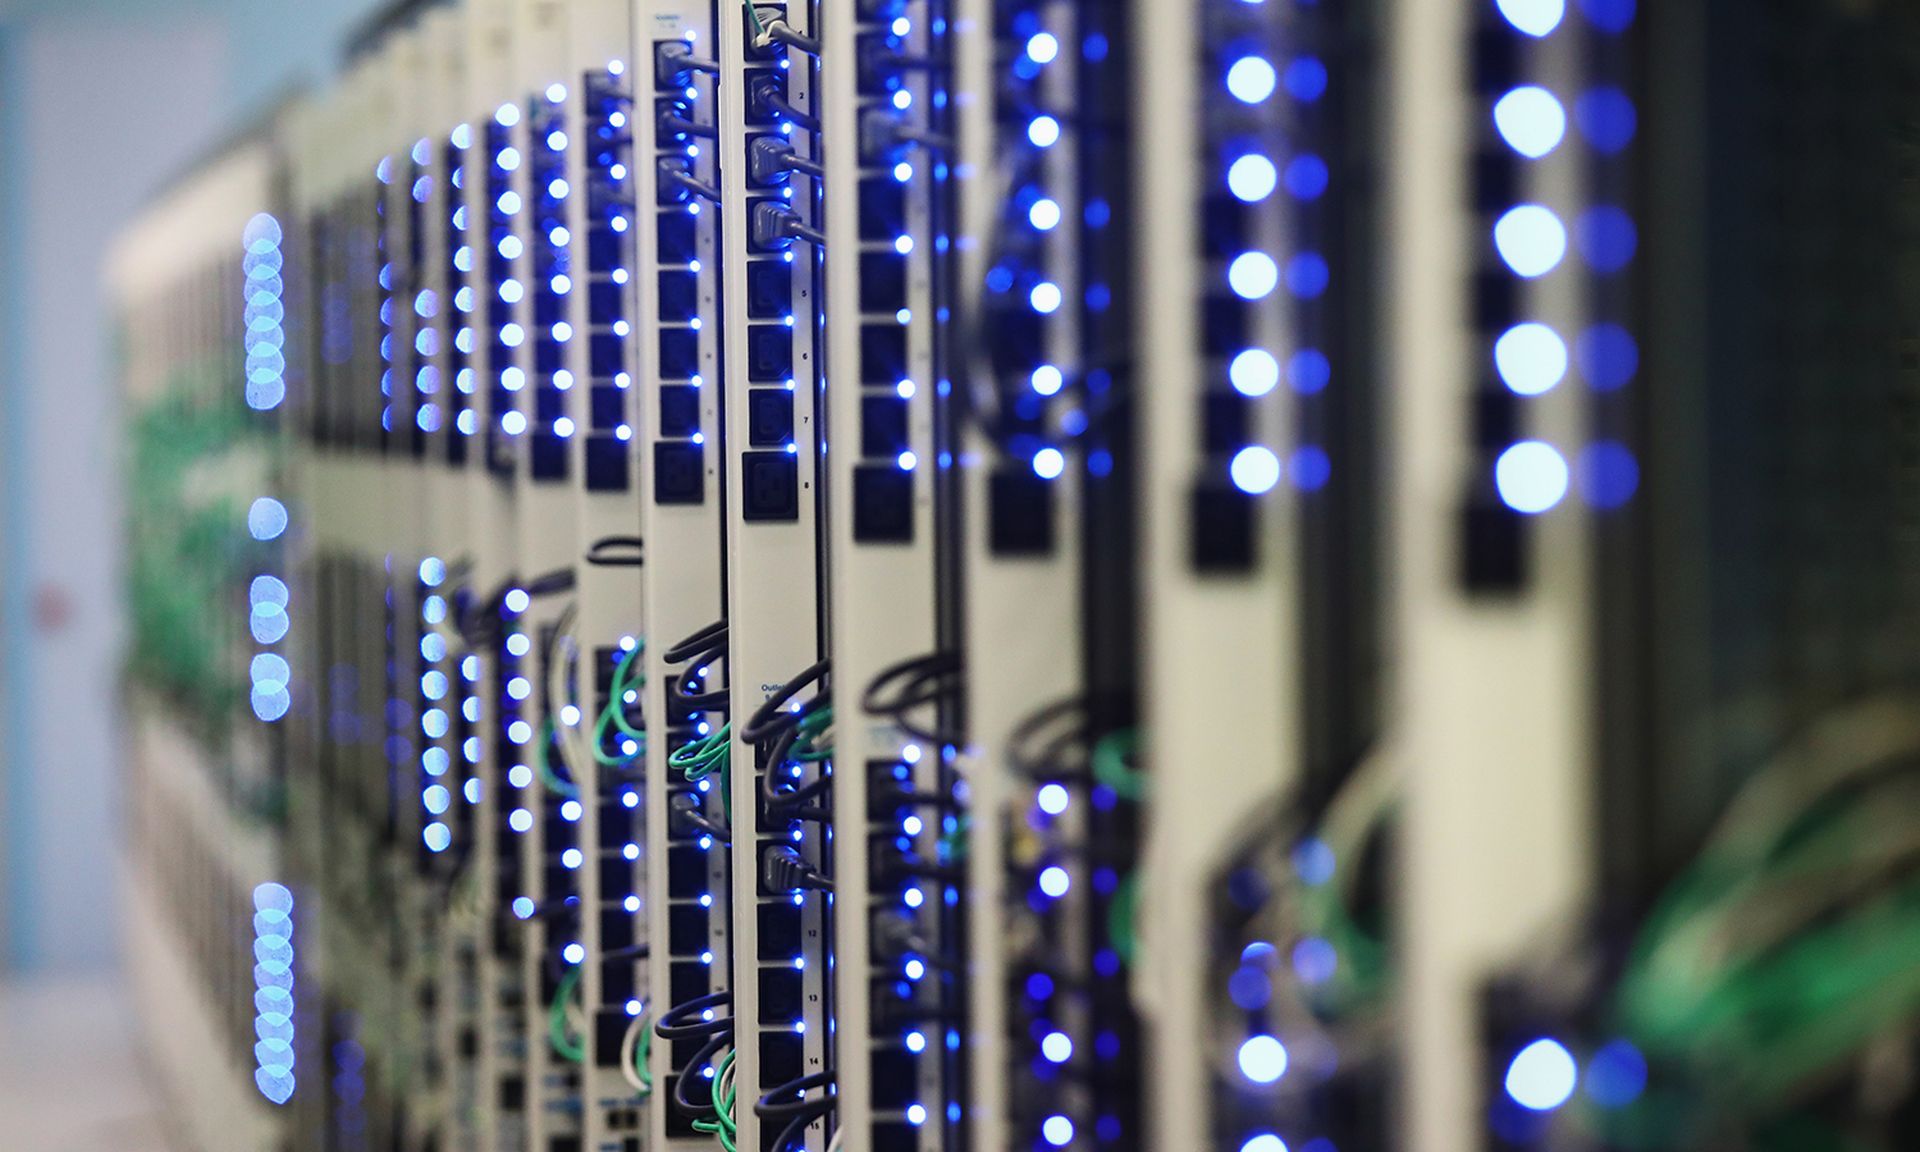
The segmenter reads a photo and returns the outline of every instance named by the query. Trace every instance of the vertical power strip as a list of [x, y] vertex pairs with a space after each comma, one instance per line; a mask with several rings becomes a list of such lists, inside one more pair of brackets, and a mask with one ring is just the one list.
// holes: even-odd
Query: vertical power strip
[[500, 337], [512, 308], [499, 298], [499, 284], [508, 274], [498, 247], [505, 234], [495, 218], [495, 198], [505, 187], [497, 171], [497, 154], [509, 143], [499, 119], [511, 88], [512, 7], [508, 0], [490, 0], [467, 7], [464, 24], [467, 66], [459, 117], [448, 133], [448, 146], [460, 153], [462, 181], [448, 221], [453, 230], [450, 277], [459, 276], [450, 314], [459, 316], [454, 348], [465, 361], [454, 373], [454, 392], [462, 409], [452, 416], [455, 436], [450, 445], [462, 468], [465, 516], [459, 530], [472, 548], [463, 593], [453, 603], [467, 646], [461, 673], [478, 700], [472, 736], [462, 746], [462, 763], [477, 780], [470, 862], [476, 942], [476, 1126], [504, 1149], [524, 1149], [522, 1121], [526, 1097], [524, 1061], [526, 1030], [520, 1006], [526, 994], [518, 958], [523, 943], [515, 916], [533, 902], [520, 888], [518, 850], [507, 824], [518, 804], [512, 773], [519, 761], [507, 736], [517, 716], [504, 690], [520, 658], [509, 650], [499, 596], [517, 571], [517, 498], [510, 485], [511, 470], [502, 468], [506, 416], [517, 409], [503, 382], [515, 359]]
[[635, 477], [636, 359], [633, 269], [641, 217], [634, 198], [632, 136], [631, 9], [621, 0], [576, 5], [571, 18], [571, 60], [564, 126], [545, 143], [565, 157], [563, 186], [548, 186], [548, 197], [562, 202], [571, 266], [555, 271], [547, 287], [563, 299], [563, 314], [575, 333], [565, 362], [575, 397], [572, 442], [581, 557], [570, 677], [562, 674], [559, 722], [575, 787], [582, 898], [581, 965], [583, 1146], [596, 1152], [619, 1152], [645, 1129], [645, 1083], [636, 1067], [643, 1032], [648, 948], [642, 894], [646, 889], [645, 849], [650, 836], [640, 804], [647, 733], [640, 697], [643, 648], [639, 487]]
[[685, 640], [726, 626], [721, 275], [723, 222], [717, 204], [696, 190], [718, 186], [721, 158], [710, 142], [718, 129], [717, 27], [713, 4], [673, 5], [641, 1], [634, 6], [631, 70], [635, 104], [631, 119], [636, 244], [633, 271], [644, 534], [643, 600], [648, 629], [643, 697], [652, 735], [645, 752], [646, 872], [645, 915], [649, 941], [644, 1061], [652, 1089], [646, 1113], [649, 1148], [707, 1148], [713, 1138], [694, 1127], [712, 1099], [715, 1080], [701, 1075], [714, 1064], [728, 1015], [732, 884], [723, 775], [674, 763], [680, 750], [724, 738], [726, 648], [694, 644], [684, 659], [668, 659]]
[[1067, 384], [1087, 371], [1080, 352], [1082, 204], [1075, 126], [1065, 112], [1073, 99], [1079, 32], [1073, 8], [1062, 4], [966, 5], [954, 12], [966, 103], [959, 110], [958, 160], [965, 244], [956, 304], [964, 320], [956, 351], [968, 359], [959, 373], [964, 498], [966, 741], [963, 758], [969, 805], [966, 858], [970, 957], [968, 1146], [981, 1152], [1090, 1133], [1093, 1126], [1085, 1078], [1041, 1086], [1032, 1072], [1041, 1038], [1059, 1033], [1085, 1061], [1097, 1043], [1085, 1021], [1085, 999], [1068, 990], [1084, 984], [1087, 871], [1057, 854], [1057, 845], [1085, 834], [1089, 793], [1063, 782], [1077, 773], [1062, 758], [1084, 761], [1086, 686], [1081, 629], [1083, 466], [1067, 420]]
[[580, 891], [585, 858], [556, 767], [558, 716], [548, 684], [575, 619], [578, 515], [569, 485], [576, 391], [567, 378], [566, 353], [575, 337], [552, 281], [571, 260], [570, 244], [555, 242], [564, 215], [550, 182], [564, 178], [564, 153], [553, 147], [552, 133], [561, 129], [572, 92], [567, 84], [571, 6], [552, 0], [523, 0], [515, 19], [512, 152], [506, 190], [493, 207], [507, 222], [518, 264], [502, 298], [518, 305], [519, 413], [524, 422], [514, 452], [521, 496], [519, 589], [527, 604], [522, 621], [530, 647], [520, 679], [508, 681], [509, 696], [518, 696], [531, 737], [521, 748], [531, 777], [522, 792], [526, 828], [519, 834], [523, 879], [537, 911], [527, 920], [522, 970], [526, 985], [528, 1152], [550, 1152], [557, 1142], [578, 1141], [582, 1119], [576, 1024], [578, 982], [587, 953], [588, 905], [593, 894]]
[[[1490, 113], [1500, 85], [1531, 73], [1550, 84], [1579, 58], [1574, 12], [1546, 24], [1532, 7], [1517, 7], [1529, 30], [1489, 3], [1402, 8], [1393, 34], [1395, 206], [1392, 228], [1397, 325], [1393, 363], [1396, 560], [1402, 679], [1395, 705], [1398, 745], [1419, 760], [1407, 779], [1399, 925], [1405, 969], [1406, 1146], [1424, 1152], [1465, 1152], [1483, 1147], [1484, 1115], [1494, 1071], [1486, 1065], [1480, 1010], [1485, 982], [1541, 934], [1566, 923], [1591, 881], [1585, 671], [1590, 626], [1585, 512], [1571, 505], [1548, 513], [1554, 459], [1577, 446], [1584, 417], [1572, 388], [1521, 399], [1496, 376], [1495, 341], [1510, 324], [1536, 319], [1558, 324], [1582, 306], [1570, 250], [1535, 238], [1547, 212], [1566, 220], [1577, 163], [1572, 146], [1536, 162], [1482, 152], [1499, 141]], [[1523, 427], [1538, 436], [1518, 458], [1506, 455]], [[1505, 817], [1495, 823], [1484, 817], [1495, 804]], [[1473, 310], [1457, 306], [1470, 287]]]
[[1281, 270], [1313, 259], [1312, 237], [1294, 225], [1280, 174], [1310, 147], [1300, 139], [1301, 105], [1276, 79], [1300, 45], [1287, 35], [1285, 8], [1195, 1], [1182, 5], [1135, 4], [1139, 44], [1153, 46], [1137, 56], [1138, 290], [1140, 298], [1145, 497], [1146, 671], [1144, 688], [1149, 840], [1139, 898], [1137, 988], [1152, 1040], [1150, 1129], [1153, 1147], [1262, 1147], [1254, 1137], [1305, 1141], [1282, 1122], [1301, 1074], [1284, 1080], [1288, 1049], [1277, 1016], [1238, 1007], [1226, 991], [1246, 955], [1271, 955], [1277, 905], [1284, 896], [1292, 831], [1284, 804], [1296, 786], [1303, 749], [1299, 507], [1304, 487], [1287, 479], [1287, 462], [1302, 450], [1283, 367], [1307, 350], [1299, 313], [1306, 295]]
[[[830, 851], [825, 826], [762, 801], [763, 794], [787, 783], [788, 763], [770, 758], [779, 710], [803, 708], [809, 688], [818, 693], [826, 638], [820, 485], [823, 308], [820, 181], [803, 171], [777, 186], [756, 178], [752, 157], [761, 140], [779, 140], [817, 165], [814, 141], [778, 130], [776, 99], [805, 116], [818, 116], [818, 20], [812, 6], [798, 2], [780, 7], [720, 7], [718, 15], [720, 204], [722, 228], [728, 554], [728, 668], [732, 729], [728, 755], [734, 885], [731, 1083], [733, 1140], [746, 1148], [803, 1136], [807, 1149], [824, 1149], [827, 1138], [814, 1113], [828, 1093], [831, 982]], [[780, 880], [773, 862], [781, 858], [812, 880]], [[791, 40], [774, 39], [772, 28], [788, 28]]]
[[[828, 299], [839, 302], [827, 327], [830, 522], [834, 778], [836, 1126], [844, 1146], [877, 1149], [958, 1149], [964, 1056], [957, 1041], [966, 983], [956, 844], [963, 832], [951, 758], [960, 656], [955, 630], [939, 611], [959, 564], [947, 396], [954, 369], [953, 110], [947, 97], [953, 38], [945, 5], [920, 1], [900, 4], [827, 6], [818, 139], [824, 142]], [[768, 168], [784, 160], [775, 140], [761, 145]], [[925, 702], [887, 712], [873, 706], [907, 698]]]

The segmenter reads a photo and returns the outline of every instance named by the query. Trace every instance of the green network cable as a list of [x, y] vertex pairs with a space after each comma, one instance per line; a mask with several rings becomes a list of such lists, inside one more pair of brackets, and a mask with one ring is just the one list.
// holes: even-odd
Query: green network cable
[[737, 1124], [734, 1115], [736, 1088], [732, 1075], [735, 1053], [730, 1048], [715, 1069], [713, 1096], [715, 1115], [713, 1120], [697, 1120], [691, 1125], [695, 1130], [715, 1135], [725, 1152], [736, 1152]]
[[1719, 1075], [1754, 1085], [1749, 1099], [1779, 1100], [1792, 1086], [1858, 1049], [1872, 1037], [1920, 1016], [1920, 966], [1912, 962], [1920, 952], [1920, 882], [1910, 885], [1873, 908], [1812, 933], [1772, 955], [1750, 961], [1698, 996], [1687, 996], [1657, 982], [1628, 984], [1618, 1004], [1624, 1032], [1652, 1052], [1677, 1055], [1711, 1053]]
[[[1672, 887], [1647, 927], [1613, 998], [1614, 1028], [1667, 1068], [1701, 1077], [1691, 1090], [1676, 1084], [1619, 1113], [1591, 1116], [1590, 1121], [1621, 1147], [1687, 1148], [1690, 1124], [1724, 1124], [1730, 1111], [1759, 1151], [1774, 1152], [1869, 1152], [1869, 1148], [1813, 1116], [1790, 1110], [1831, 1070], [1857, 1058], [1876, 1038], [1913, 1026], [1920, 1007], [1920, 884], [1901, 824], [1875, 824], [1891, 807], [1876, 788], [1838, 807], [1828, 804], [1777, 823], [1765, 840], [1712, 844]], [[1835, 917], [1850, 892], [1866, 896]], [[1892, 831], [1891, 843], [1872, 835]]]
[[1361, 926], [1346, 903], [1338, 884], [1330, 881], [1313, 886], [1300, 882], [1295, 885], [1304, 934], [1330, 944], [1338, 962], [1320, 997], [1324, 1007], [1337, 1013], [1371, 1001], [1383, 991], [1391, 975], [1390, 950], [1384, 941]]
[[792, 759], [804, 762], [815, 762], [829, 760], [834, 754], [832, 744], [818, 745], [816, 741], [822, 733], [832, 727], [834, 712], [831, 705], [815, 711], [811, 711], [802, 716], [797, 725], [798, 733], [788, 754]]
[[670, 755], [669, 766], [681, 770], [687, 782], [697, 782], [717, 773], [725, 811], [728, 819], [732, 817], [729, 773], [731, 726], [728, 722], [706, 736], [695, 740]]
[[943, 832], [938, 842], [939, 857], [943, 863], [957, 862], [966, 860], [970, 840], [971, 816], [963, 814], [953, 821], [952, 826]]
[[[1758, 860], [1761, 870], [1740, 875], [1710, 853], [1687, 872], [1653, 918], [1622, 980], [1616, 1000], [1624, 1022], [1633, 1034], [1652, 1045], [1680, 1048], [1702, 1042], [1716, 1027], [1727, 1027], [1765, 1004], [1767, 1019], [1780, 1019], [1786, 1001], [1757, 999], [1753, 986], [1809, 950], [1829, 955], [1831, 967], [1812, 966], [1816, 976], [1860, 971], [1859, 955], [1821, 947], [1821, 941], [1847, 937], [1857, 919], [1848, 919], [1774, 946], [1743, 950], [1730, 947], [1726, 937], [1740, 927], [1765, 921], [1766, 901], [1811, 886], [1821, 893], [1832, 892], [1836, 874], [1852, 865], [1879, 809], [1865, 805], [1829, 815], [1819, 828]], [[1910, 890], [1903, 902], [1897, 889], [1893, 899], [1876, 906], [1871, 914], [1880, 931], [1894, 937], [1920, 921]]]
[[553, 719], [548, 717], [543, 720], [535, 750], [535, 767], [537, 775], [550, 793], [567, 798], [576, 798], [580, 795], [578, 785], [560, 778], [553, 770], [549, 759], [556, 731]]
[[616, 667], [612, 679], [609, 692], [609, 701], [606, 712], [612, 715], [615, 724], [622, 733], [637, 740], [644, 740], [645, 734], [643, 730], [633, 727], [626, 717], [624, 701], [625, 693], [630, 689], [644, 688], [645, 684], [644, 674], [634, 678], [633, 670], [645, 647], [644, 638], [636, 642], [635, 647], [624, 655]]
[[1137, 911], [1139, 878], [1137, 872], [1128, 875], [1116, 888], [1109, 903], [1107, 913], [1107, 928], [1109, 939], [1122, 964], [1131, 967], [1137, 952]]
[[583, 1063], [585, 1059], [584, 1039], [571, 1036], [566, 1015], [570, 1000], [580, 978], [580, 965], [570, 965], [562, 976], [550, 1005], [548, 1019], [550, 1043], [557, 1054], [571, 1063]]
[[[628, 690], [645, 686], [645, 676], [634, 677], [633, 670], [645, 646], [641, 639], [621, 660], [615, 669], [608, 693], [608, 702], [596, 720], [591, 741], [595, 760], [604, 767], [623, 767], [634, 759], [645, 754], [647, 738], [645, 731], [634, 727], [626, 718], [625, 697]], [[609, 753], [607, 749], [609, 733], [616, 731], [635, 742], [637, 748], [631, 755]]]
[[1145, 775], [1132, 766], [1131, 762], [1137, 753], [1139, 737], [1136, 729], [1122, 729], [1109, 734], [1096, 743], [1092, 755], [1092, 771], [1097, 782], [1106, 786], [1122, 799], [1137, 802], [1145, 798], [1147, 791], [1147, 780]]

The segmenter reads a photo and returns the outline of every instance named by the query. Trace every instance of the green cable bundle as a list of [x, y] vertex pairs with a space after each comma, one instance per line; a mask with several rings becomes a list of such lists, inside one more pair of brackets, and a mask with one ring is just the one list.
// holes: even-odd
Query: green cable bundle
[[705, 736], [697, 739], [669, 755], [669, 766], [682, 772], [688, 783], [696, 783], [717, 773], [720, 781], [721, 794], [727, 815], [731, 819], [731, 797], [728, 783], [731, 733], [731, 722]]
[[737, 1124], [734, 1115], [736, 1088], [733, 1075], [735, 1052], [730, 1048], [715, 1068], [713, 1100], [716, 1117], [712, 1120], [696, 1120], [691, 1126], [697, 1131], [715, 1135], [725, 1152], [736, 1152]]

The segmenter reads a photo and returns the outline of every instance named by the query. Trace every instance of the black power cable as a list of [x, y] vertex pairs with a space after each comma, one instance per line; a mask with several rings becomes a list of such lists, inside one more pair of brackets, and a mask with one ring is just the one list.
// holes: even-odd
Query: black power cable
[[641, 567], [644, 561], [644, 540], [638, 536], [609, 536], [594, 542], [583, 557], [588, 565], [611, 567]]
[[729, 703], [729, 692], [725, 689], [695, 693], [687, 692], [687, 685], [699, 678], [692, 673], [726, 658], [729, 634], [725, 619], [706, 626], [669, 648], [661, 658], [669, 666], [689, 665], [690, 669], [679, 677], [674, 688], [675, 699], [694, 710], [722, 710]]
[[1091, 741], [1091, 720], [1084, 697], [1068, 697], [1051, 703], [1031, 714], [1013, 729], [1007, 744], [1007, 760], [1014, 774], [1033, 781], [1067, 782], [1091, 779], [1091, 772], [1087, 762]]
[[910, 717], [913, 712], [950, 701], [964, 689], [964, 667], [960, 654], [954, 651], [937, 651], [898, 662], [882, 670], [863, 693], [861, 707], [867, 714], [888, 719], [915, 739], [934, 745], [962, 744], [965, 734], [920, 724]]

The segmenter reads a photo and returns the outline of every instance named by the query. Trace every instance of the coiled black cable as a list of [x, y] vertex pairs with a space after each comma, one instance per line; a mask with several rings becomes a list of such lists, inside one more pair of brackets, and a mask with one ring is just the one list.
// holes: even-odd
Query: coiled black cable
[[926, 726], [911, 719], [915, 711], [949, 702], [964, 689], [964, 666], [959, 652], [942, 650], [900, 661], [882, 670], [868, 686], [862, 698], [862, 708], [867, 714], [888, 719], [913, 738], [933, 745], [949, 745], [963, 743], [964, 734], [936, 726]]
[[797, 725], [800, 717], [798, 712], [783, 711], [783, 707], [805, 688], [821, 680], [830, 671], [830, 658], [822, 658], [785, 683], [757, 707], [739, 733], [742, 741], [757, 745], [767, 740], [783, 728]]
[[693, 1099], [688, 1090], [701, 1079], [700, 1071], [708, 1067], [733, 1040], [730, 1018], [725, 1032], [713, 1035], [675, 1079], [673, 1098], [676, 1104], [694, 1116], [717, 1112], [713, 1095], [716, 1085], [708, 1084], [708, 1098], [704, 1101]]
[[644, 540], [638, 536], [609, 536], [594, 542], [583, 557], [588, 565], [616, 567], [641, 567], [644, 562]]
[[726, 660], [729, 640], [728, 622], [722, 619], [704, 627], [671, 647], [662, 656], [663, 662], [670, 666], [688, 665], [688, 669], [679, 676], [673, 690], [675, 699], [693, 710], [723, 710], [730, 701], [727, 688], [689, 693], [687, 685], [699, 678], [692, 674], [698, 670]]
[[1084, 698], [1075, 696], [1054, 701], [1028, 716], [1010, 734], [1007, 745], [1008, 764], [1014, 774], [1035, 782], [1078, 782], [1092, 778], [1087, 758], [1091, 737], [1091, 721]]

